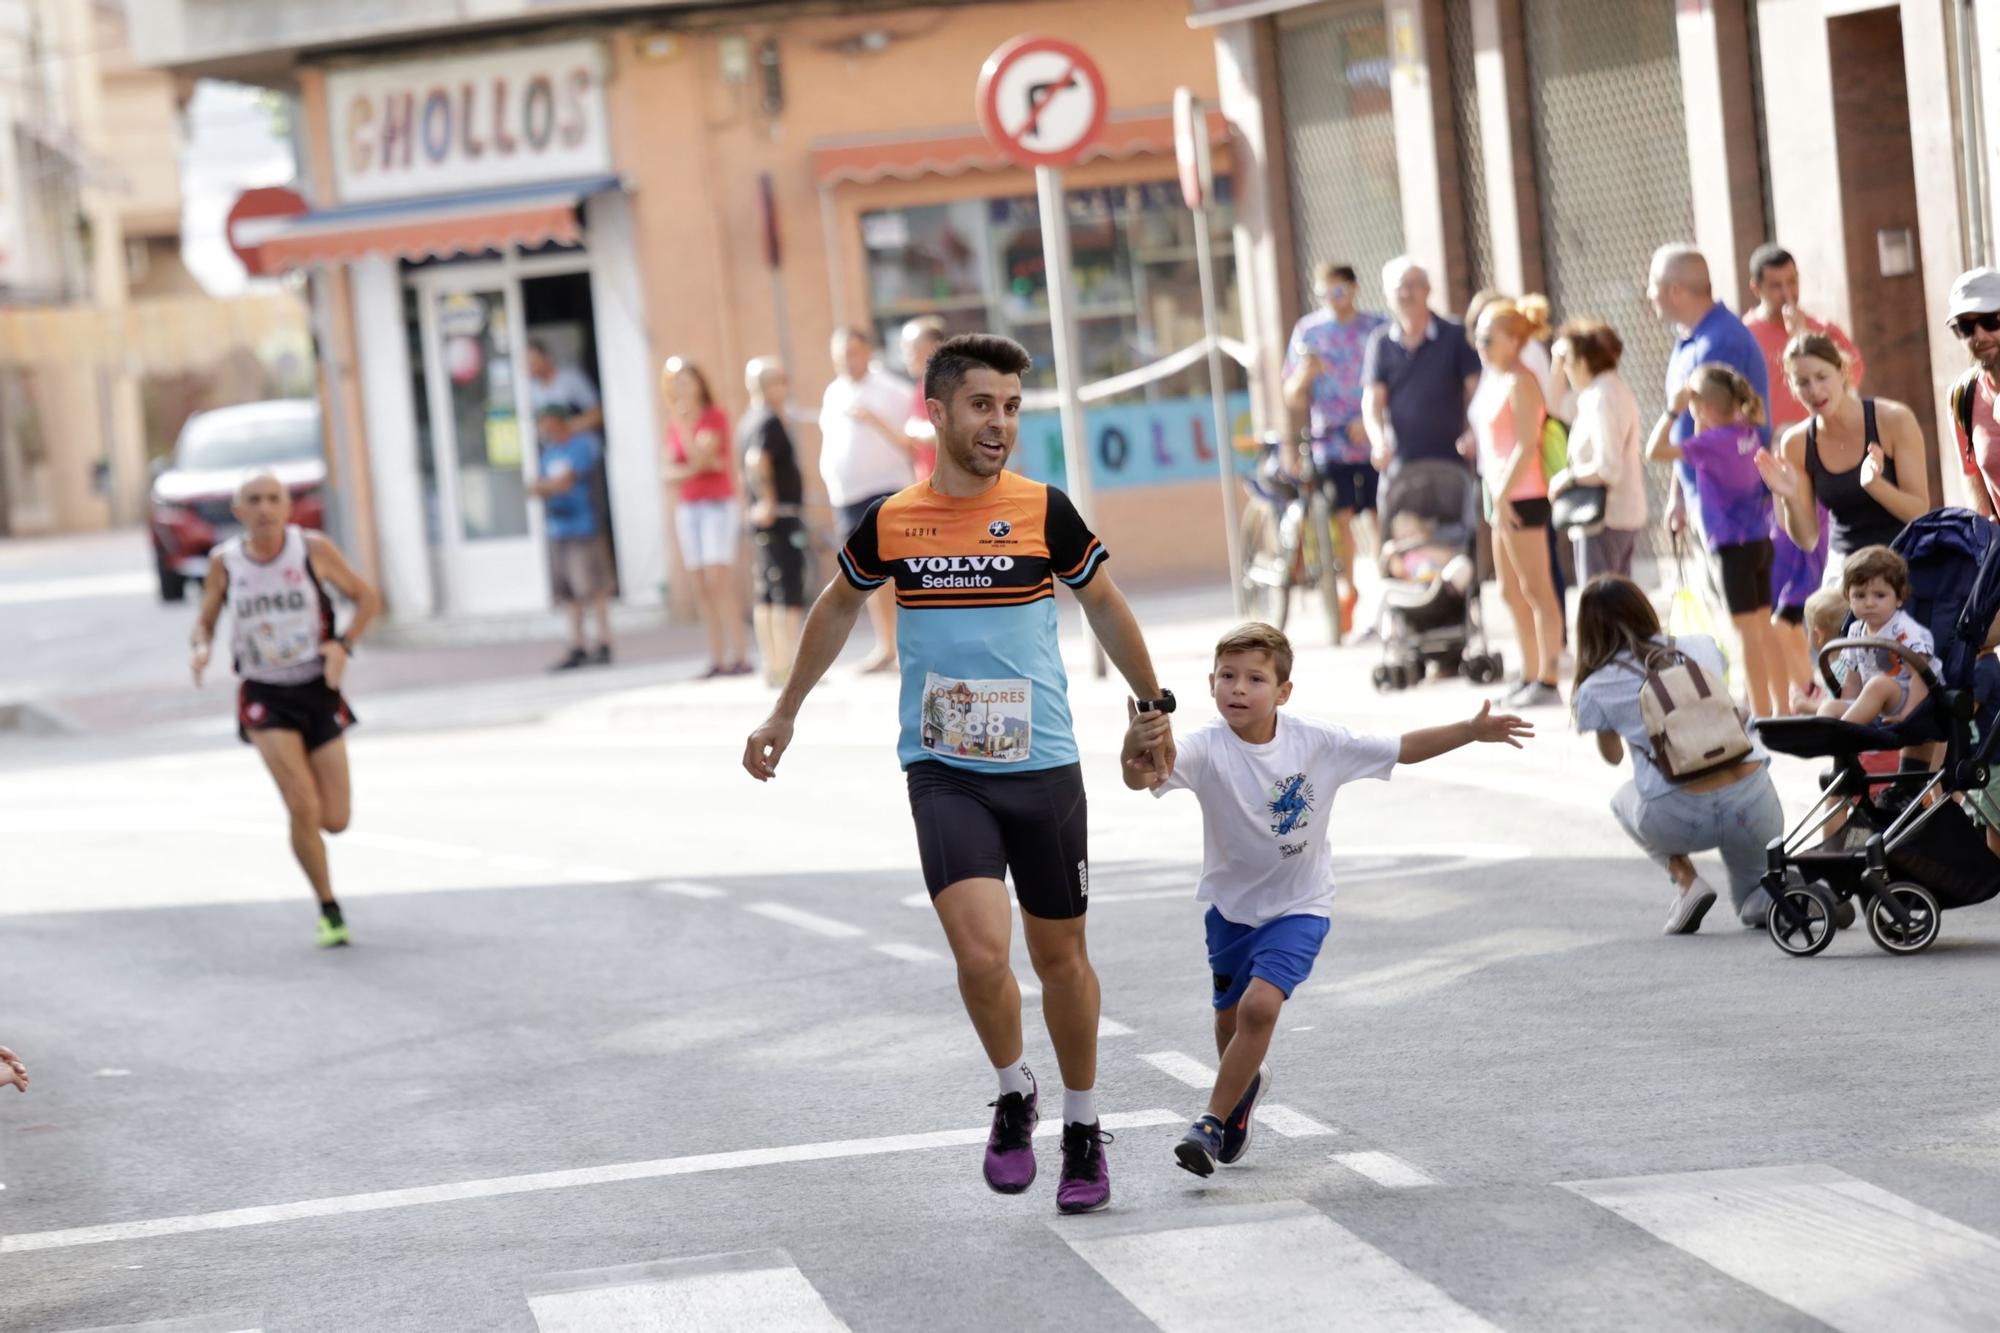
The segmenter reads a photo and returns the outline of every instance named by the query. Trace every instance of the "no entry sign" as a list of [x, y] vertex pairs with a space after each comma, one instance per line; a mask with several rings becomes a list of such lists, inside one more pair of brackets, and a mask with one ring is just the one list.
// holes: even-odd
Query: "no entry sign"
[[1028, 36], [1014, 39], [995, 51], [984, 64], [978, 84], [977, 107], [982, 129], [991, 142], [1015, 161], [1027, 167], [1063, 167], [1073, 164], [1101, 134], [1109, 111], [1102, 74], [1087, 54], [1071, 43], [1052, 38]]

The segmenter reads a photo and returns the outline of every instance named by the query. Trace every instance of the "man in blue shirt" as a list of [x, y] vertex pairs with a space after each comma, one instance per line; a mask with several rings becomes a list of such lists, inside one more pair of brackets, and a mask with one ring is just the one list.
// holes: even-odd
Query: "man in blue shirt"
[[[1648, 295], [1658, 315], [1674, 324], [1679, 338], [1666, 368], [1663, 399], [1670, 404], [1696, 368], [1712, 361], [1731, 367], [1745, 378], [1763, 400], [1765, 423], [1758, 428], [1767, 447], [1770, 441], [1770, 391], [1767, 365], [1759, 343], [1739, 318], [1714, 298], [1706, 258], [1690, 244], [1671, 244], [1657, 249], [1650, 268]], [[1694, 472], [1685, 459], [1678, 464], [1667, 516], [1670, 531], [1685, 529], [1687, 496], [1694, 488]], [[1678, 446], [1695, 433], [1691, 412], [1683, 411], [1671, 427], [1670, 440]]]
[[[533, 494], [544, 501], [551, 584], [555, 601], [568, 612], [571, 630], [571, 649], [554, 669], [569, 670], [588, 665], [608, 665], [611, 659], [608, 608], [613, 575], [593, 494], [592, 477], [603, 460], [604, 446], [595, 431], [574, 429], [565, 406], [549, 402], [538, 410], [539, 477], [532, 485]], [[585, 609], [591, 610], [597, 631], [595, 648], [587, 647], [584, 631]]]
[[1364, 361], [1364, 420], [1376, 468], [1388, 479], [1405, 462], [1424, 460], [1463, 461], [1460, 445], [1467, 429], [1466, 409], [1483, 369], [1463, 326], [1430, 311], [1428, 274], [1407, 255], [1392, 260], [1383, 269], [1383, 284], [1394, 318], [1371, 335]]

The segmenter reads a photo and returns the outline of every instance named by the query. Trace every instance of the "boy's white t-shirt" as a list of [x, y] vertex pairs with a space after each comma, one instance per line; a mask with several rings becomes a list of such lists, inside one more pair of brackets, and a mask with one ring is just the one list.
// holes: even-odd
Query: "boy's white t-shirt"
[[[1878, 632], [1870, 633], [1864, 623], [1857, 623], [1849, 633], [1849, 637], [1899, 643], [1925, 659], [1936, 670], [1935, 644], [1930, 632], [1905, 611], [1899, 609]], [[1895, 652], [1856, 647], [1843, 650], [1839, 658], [1842, 665], [1860, 672], [1863, 682], [1884, 674], [1894, 676], [1914, 675], [1905, 659]]]
[[1204, 813], [1204, 863], [1196, 899], [1212, 903], [1227, 921], [1255, 927], [1288, 914], [1328, 916], [1335, 891], [1327, 831], [1334, 795], [1345, 782], [1390, 778], [1399, 758], [1399, 737], [1356, 735], [1338, 726], [1279, 712], [1275, 739], [1261, 746], [1243, 742], [1220, 717], [1176, 739], [1177, 757], [1173, 776], [1152, 791], [1156, 797], [1181, 787], [1194, 792]]

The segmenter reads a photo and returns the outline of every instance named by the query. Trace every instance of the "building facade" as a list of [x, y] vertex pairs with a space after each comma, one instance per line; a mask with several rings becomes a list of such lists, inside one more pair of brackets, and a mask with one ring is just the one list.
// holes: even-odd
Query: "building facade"
[[[752, 355], [781, 355], [808, 412], [834, 372], [827, 349], [834, 328], [857, 325], [885, 338], [918, 314], [1017, 336], [1047, 366], [1050, 338], [1033, 176], [996, 154], [975, 129], [974, 86], [986, 56], [1021, 32], [1058, 33], [1097, 55], [1109, 90], [1110, 118], [1097, 150], [1066, 174], [1086, 379], [1126, 373], [1201, 338], [1191, 215], [1176, 188], [1170, 107], [1178, 85], [1214, 96], [1215, 53], [1172, 0], [1068, 0], [1064, 3], [627, 5], [490, 1], [469, 24], [454, 5], [407, 4], [396, 21], [356, 27], [334, 4], [227, 6], [207, 0], [164, 0], [139, 29], [151, 60], [185, 75], [222, 74], [288, 90], [298, 98], [309, 213], [264, 224], [256, 240], [267, 267], [311, 271], [326, 327], [324, 371], [351, 539], [384, 582], [393, 615], [404, 619], [529, 613], [547, 605], [540, 512], [526, 492], [535, 464], [524, 348], [533, 341], [598, 384], [606, 423], [606, 496], [622, 600], [637, 605], [681, 602], [673, 502], [660, 481], [661, 362], [678, 354], [699, 365], [732, 417], [746, 405], [741, 368]], [[1198, 366], [1096, 409], [1089, 424], [1100, 461], [1095, 520], [1128, 569], [1166, 574], [1221, 564], [1222, 541], [1205, 379]], [[1061, 480], [1063, 463], [1053, 410], [1023, 423], [1022, 467]], [[1234, 309], [1228, 184], [1213, 224], [1223, 252], [1224, 310]], [[797, 427], [810, 489], [816, 486], [817, 429]]]
[[[2000, 4], [1981, 0], [1191, 0], [1186, 22], [1212, 36], [1237, 165], [1239, 274], [1249, 343], [1262, 353], [1250, 386], [1259, 421], [1282, 422], [1277, 360], [1315, 259], [1354, 261], [1371, 290], [1381, 261], [1407, 251], [1431, 269], [1440, 306], [1460, 312], [1477, 289], [1546, 292], [1559, 316], [1592, 315], [1609, 320], [1628, 344], [1626, 378], [1654, 411], [1674, 338], [1645, 297], [1647, 264], [1657, 245], [1692, 240], [1708, 256], [1719, 299], [1739, 310], [1751, 303], [1746, 265], [1754, 246], [1775, 239], [1798, 257], [1804, 307], [1851, 330], [1867, 361], [1869, 392], [1910, 402], [1935, 441], [1945, 391], [1967, 362], [1943, 320], [1949, 287], [1958, 271], [1995, 260], [1994, 75], [2000, 72]], [[1946, 496], [1957, 496], [1956, 466], [1941, 467]]]

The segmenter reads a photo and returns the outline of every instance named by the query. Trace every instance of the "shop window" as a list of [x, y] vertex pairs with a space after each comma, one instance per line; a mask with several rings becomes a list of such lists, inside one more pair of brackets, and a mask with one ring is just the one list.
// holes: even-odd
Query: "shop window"
[[[861, 218], [872, 319], [885, 346], [892, 346], [903, 322], [921, 315], [938, 315], [952, 332], [993, 331], [1012, 337], [1028, 348], [1036, 363], [1027, 380], [1031, 387], [1052, 387], [1053, 350], [1038, 205], [1031, 195], [870, 212]], [[1195, 216], [1182, 202], [1176, 182], [1160, 182], [1067, 192], [1082, 375], [1089, 382], [1135, 369], [1198, 340], [1203, 332], [1195, 250]], [[1229, 177], [1220, 177], [1210, 218], [1222, 328], [1227, 335], [1241, 333], [1232, 246], [1233, 194]], [[1177, 397], [1206, 391], [1205, 367], [1148, 386], [1147, 397]], [[1230, 363], [1231, 388], [1241, 387], [1241, 373]]]

